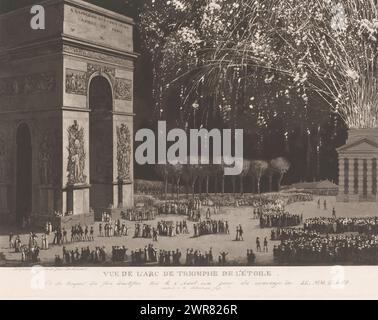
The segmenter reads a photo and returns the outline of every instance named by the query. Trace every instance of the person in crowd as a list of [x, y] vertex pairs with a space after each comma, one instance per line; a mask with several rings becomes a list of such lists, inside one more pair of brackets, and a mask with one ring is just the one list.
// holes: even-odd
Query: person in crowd
[[249, 266], [254, 265], [256, 258], [256, 257], [252, 249], [247, 249], [247, 265]]
[[99, 223], [99, 236], [102, 237], [103, 237], [103, 230], [102, 223]]
[[62, 239], [62, 243], [68, 243], [67, 232], [65, 228], [63, 228], [62, 231], [63, 236]]
[[13, 241], [14, 236], [13, 233], [10, 233], [9, 236], [9, 248], [12, 249], [14, 248], [14, 239]]
[[256, 250], [257, 252], [261, 252], [261, 244], [260, 239], [258, 236], [256, 239]]
[[243, 236], [244, 232], [241, 225], [239, 223], [239, 239], [240, 241], [244, 241], [244, 240]]
[[225, 266], [227, 263], [227, 258], [226, 260], [228, 253], [229, 252], [222, 251], [224, 252], [220, 252], [220, 258], [221, 258], [220, 260], [221, 264], [219, 265]]
[[264, 239], [264, 244], [263, 251], [267, 253], [268, 251], [268, 241], [266, 236]]

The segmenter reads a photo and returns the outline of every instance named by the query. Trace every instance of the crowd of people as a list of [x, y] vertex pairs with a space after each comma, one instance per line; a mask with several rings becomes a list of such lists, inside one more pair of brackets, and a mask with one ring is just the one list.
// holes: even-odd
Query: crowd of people
[[314, 200], [314, 198], [313, 194], [309, 193], [289, 193], [286, 200], [286, 205], [299, 202], [309, 202]]
[[162, 266], [180, 266], [181, 251], [179, 249], [175, 250], [166, 250], [160, 249], [159, 251], [154, 248], [153, 244], [150, 244], [142, 249], [138, 249], [131, 252], [131, 265], [144, 265], [150, 263], [156, 263]]
[[331, 263], [370, 264], [374, 264], [378, 263], [378, 235], [367, 235], [363, 234], [357, 235], [344, 235], [331, 235], [314, 237], [314, 238], [304, 236], [299, 238], [281, 241], [280, 245], [274, 247], [273, 251], [274, 259], [279, 262], [292, 263]]
[[288, 212], [278, 211], [275, 213], [264, 213], [260, 215], [260, 227], [263, 228], [273, 228], [271, 227], [281, 228], [293, 226], [297, 226], [301, 224], [303, 220], [303, 215], [291, 214]]
[[92, 263], [102, 263], [106, 261], [106, 254], [105, 247], [97, 247], [91, 250], [88, 245], [87, 247], [82, 247], [81, 249], [77, 248], [70, 250], [66, 249], [66, 247], [62, 247], [62, 260], [59, 255], [56, 255], [55, 260], [56, 265], [64, 264], [69, 265], [79, 264]]
[[111, 220], [105, 223], [106, 224], [101, 223], [99, 224], [99, 228], [98, 232], [100, 237], [114, 237], [127, 236], [129, 228], [127, 227], [126, 223], [122, 222], [122, 224], [120, 219], [118, 219], [114, 221]]
[[257, 194], [250, 194], [236, 195], [232, 194], [212, 195], [211, 198], [213, 202], [217, 203], [222, 206], [234, 207], [243, 206], [247, 206], [260, 207], [271, 203], [282, 202], [286, 205], [297, 202], [305, 202], [313, 200], [313, 195], [309, 193], [300, 193], [296, 192], [294, 193], [274, 193], [255, 195]]
[[364, 233], [369, 234], [378, 234], [378, 217], [356, 217], [352, 218], [342, 217], [337, 218], [333, 216], [334, 217], [317, 217], [304, 220], [304, 230], [310, 230], [325, 234], [352, 232]]
[[34, 263], [39, 262], [39, 258], [40, 248], [37, 246], [28, 247], [26, 246], [22, 246], [20, 250], [21, 254], [21, 261], [24, 262], [32, 262]]
[[314, 238], [319, 236], [319, 233], [315, 231], [311, 230], [306, 230], [302, 228], [277, 228], [271, 230], [271, 240], [278, 241], [278, 240], [282, 240], [295, 239], [303, 237]]
[[[303, 214], [292, 214], [286, 210], [287, 204], [313, 200], [313, 195], [302, 193], [285, 193], [281, 194], [235, 196], [225, 195], [222, 203], [222, 197], [216, 201], [211, 196], [186, 200], [175, 200], [165, 201], [155, 206], [136, 207], [123, 213], [122, 218], [135, 222], [135, 228], [129, 229], [125, 220], [119, 219], [113, 221], [111, 214], [104, 214], [101, 222], [95, 225], [100, 237], [115, 237], [128, 236], [129, 231], [134, 238], [151, 239], [145, 242], [157, 243], [159, 237], [171, 237], [188, 234], [193, 224], [193, 238], [208, 235], [220, 234], [225, 235], [230, 234], [230, 227], [227, 220], [214, 217], [220, 211], [220, 205], [229, 205], [229, 201], [234, 200], [234, 206], [250, 206], [254, 218], [261, 228], [270, 228], [270, 240], [278, 242], [273, 249], [273, 256], [276, 262], [287, 264], [316, 263], [378, 263], [378, 217], [336, 217], [336, 210], [332, 207], [332, 203], [322, 198], [314, 201], [323, 216], [329, 214], [329, 217], [315, 217], [303, 220]], [[101, 263], [106, 261], [105, 247], [97, 247], [93, 249], [89, 247], [75, 248], [74, 242], [95, 241], [94, 226], [83, 226], [79, 224], [66, 228], [54, 227], [49, 220], [42, 229], [42, 234], [29, 233], [29, 241], [23, 238], [23, 244], [19, 235], [9, 234], [9, 248], [20, 254], [22, 262], [38, 262], [40, 253], [44, 256], [51, 245], [63, 246], [63, 256], [55, 255], [56, 265], [72, 265], [84, 263]], [[152, 243], [130, 252], [122, 242], [108, 248], [112, 256], [107, 259], [116, 262], [127, 262], [133, 265], [154, 264], [164, 266], [174, 266], [183, 265], [194, 266], [227, 265], [228, 252], [223, 251], [213, 256], [212, 250], [188, 249], [183, 257], [180, 249], [170, 250], [166, 248], [156, 249]], [[256, 248], [247, 250], [246, 259], [247, 265], [254, 265], [258, 254], [270, 252], [272, 247], [268, 247], [269, 233], [256, 239]], [[243, 224], [232, 224], [231, 234], [227, 241], [244, 241], [245, 233]], [[171, 219], [165, 218], [156, 219], [158, 214], [177, 215]], [[146, 222], [153, 219], [157, 222]], [[245, 261], [245, 256], [240, 259]]]
[[201, 221], [201, 211], [199, 210], [191, 210], [190, 212], [189, 210], [188, 220], [192, 222], [197, 222]]
[[156, 250], [151, 243], [149, 245], [144, 247], [143, 249], [141, 248], [134, 250], [133, 249], [130, 253], [130, 261], [131, 265], [143, 265], [149, 263], [154, 263], [157, 261], [156, 254]]
[[178, 249], [176, 249], [176, 251], [163, 250], [159, 250], [158, 262], [160, 266], [178, 266], [180, 265], [181, 251]]
[[188, 217], [192, 221], [199, 221], [202, 208], [206, 209], [206, 216], [213, 214], [215, 215], [220, 213], [220, 206], [212, 202], [209, 198], [206, 197], [201, 199], [197, 198], [189, 200], [166, 201], [157, 206], [157, 210], [158, 214], [167, 214], [184, 215]]
[[157, 212], [156, 208], [152, 207], [139, 207], [135, 208], [132, 208], [125, 211], [127, 212], [122, 212], [121, 214], [122, 218], [128, 221], [150, 221], [155, 219], [157, 214]]
[[157, 227], [157, 231], [159, 236], [165, 236], [172, 237], [176, 235], [183, 234], [187, 234], [189, 233], [188, 228], [187, 221], [185, 220], [173, 222], [174, 221], [166, 221], [162, 220], [158, 222]]
[[112, 261], [115, 262], [124, 262], [126, 259], [127, 261], [127, 248], [124, 246], [113, 246], [112, 249]]
[[213, 255], [212, 248], [210, 248], [209, 251], [201, 252], [200, 250], [188, 249], [187, 248], [185, 260], [185, 265], [190, 266], [209, 266], [213, 264]]
[[136, 223], [135, 225], [134, 234], [134, 238], [153, 238], [153, 233], [156, 232], [154, 228], [151, 227], [151, 225], [147, 224]]
[[194, 237], [198, 237], [203, 235], [214, 234], [230, 234], [228, 221], [222, 220], [215, 220], [209, 219], [200, 222], [193, 225], [194, 233]]
[[189, 215], [189, 210], [193, 208], [193, 206], [191, 202], [183, 201], [166, 201], [157, 206], [158, 215], [159, 214], [168, 214], [185, 215]]
[[277, 200], [273, 202], [269, 201], [259, 201], [259, 203], [258, 204], [254, 203], [253, 208], [253, 218], [259, 218], [264, 214], [273, 214], [277, 213], [284, 212], [285, 208], [285, 205], [283, 200]]
[[[82, 227], [79, 223], [78, 225], [73, 225], [71, 228], [71, 242], [92, 241], [94, 241], [94, 231], [93, 226], [90, 227], [86, 226]], [[68, 243], [67, 235], [67, 231], [63, 228], [57, 228], [54, 232], [54, 237], [53, 244], [56, 244], [61, 245], [65, 243]]]

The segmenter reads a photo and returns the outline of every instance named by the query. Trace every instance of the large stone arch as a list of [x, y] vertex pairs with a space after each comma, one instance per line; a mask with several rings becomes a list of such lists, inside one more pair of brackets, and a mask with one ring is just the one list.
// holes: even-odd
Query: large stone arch
[[[107, 136], [112, 146], [110, 157], [113, 169], [111, 183], [112, 208], [105, 208], [114, 215], [119, 214], [122, 208], [133, 206], [133, 173], [132, 162], [126, 166], [119, 162], [132, 157], [132, 140], [116, 132], [133, 132], [133, 83], [134, 61], [137, 57], [133, 50], [133, 20], [129, 18], [79, 0], [61, 0], [44, 3], [46, 22], [50, 27], [44, 32], [35, 32], [27, 25], [18, 22], [30, 20], [30, 10], [26, 7], [0, 16], [0, 28], [18, 30], [14, 35], [5, 35], [0, 40], [1, 51], [0, 56], [0, 128], [4, 128], [6, 134], [4, 138], [9, 146], [9, 154], [7, 158], [10, 175], [7, 181], [0, 182], [0, 221], [6, 216], [13, 220], [16, 215], [16, 195], [17, 191], [15, 162], [17, 153], [16, 142], [16, 129], [19, 122], [26, 122], [31, 129], [33, 154], [32, 219], [37, 224], [43, 224], [48, 220], [63, 224], [92, 223], [94, 216], [90, 209], [91, 174], [90, 169], [90, 130], [91, 112], [89, 104], [90, 83], [99, 76], [106, 78], [111, 88], [112, 109], [109, 113], [111, 129]], [[119, 174], [119, 168], [125, 172], [125, 166], [129, 175]], [[120, 139], [121, 145], [130, 144], [119, 152]], [[120, 183], [119, 176], [125, 177]]]

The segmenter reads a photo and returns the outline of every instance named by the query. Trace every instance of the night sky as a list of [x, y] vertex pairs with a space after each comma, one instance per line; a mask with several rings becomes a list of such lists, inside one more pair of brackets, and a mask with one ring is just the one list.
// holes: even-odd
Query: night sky
[[[144, 52], [138, 27], [138, 7], [143, 2], [136, 0], [87, 0], [85, 1], [122, 14], [133, 18], [136, 22], [134, 38], [134, 45], [135, 51], [141, 55], [136, 63], [135, 72], [134, 95], [134, 111], [136, 115], [134, 126], [135, 131], [141, 128], [153, 128], [155, 125], [152, 115], [152, 111], [154, 104], [152, 94], [152, 64], [151, 59], [148, 53]], [[324, 149], [328, 149], [323, 154], [323, 158], [321, 168], [322, 174], [321, 178], [337, 179], [337, 157], [335, 147], [344, 144], [346, 135], [344, 128], [338, 136], [337, 141], [333, 141]], [[306, 169], [303, 165], [305, 162], [306, 152], [302, 145], [299, 149], [292, 151], [289, 158], [293, 165], [289, 175], [287, 182], [295, 182], [306, 178]], [[6, 12], [29, 5], [41, 3], [41, 1], [31, 0], [0, 0], [0, 13]], [[141, 168], [135, 165], [135, 174], [137, 178], [155, 178], [153, 168]], [[264, 157], [272, 158], [280, 155], [282, 145], [267, 145]], [[253, 150], [245, 147], [246, 157], [254, 158]], [[270, 139], [270, 141], [279, 143], [280, 139]], [[174, 112], [169, 112], [170, 116], [175, 116]], [[295, 171], [293, 167], [296, 167]]]

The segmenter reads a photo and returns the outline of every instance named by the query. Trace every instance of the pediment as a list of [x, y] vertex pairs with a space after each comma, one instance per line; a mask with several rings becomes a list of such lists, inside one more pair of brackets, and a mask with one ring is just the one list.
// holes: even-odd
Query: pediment
[[344, 145], [336, 150], [340, 153], [378, 153], [378, 145], [377, 143], [366, 138]]

